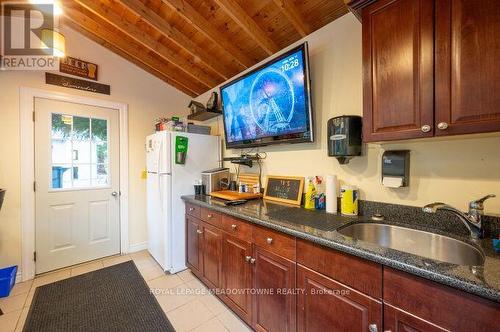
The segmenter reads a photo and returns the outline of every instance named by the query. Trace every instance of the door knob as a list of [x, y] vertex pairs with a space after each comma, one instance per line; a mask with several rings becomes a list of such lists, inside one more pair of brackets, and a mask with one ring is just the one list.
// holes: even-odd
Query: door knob
[[430, 132], [431, 128], [431, 126], [429, 125], [424, 125], [421, 127], [421, 131], [425, 133]]
[[111, 193], [112, 196], [117, 197], [118, 196], [118, 192], [114, 191]]
[[437, 126], [438, 128], [438, 129], [442, 130], [446, 130], [448, 127], [448, 123], [444, 122], [440, 122], [440, 124], [439, 122]]

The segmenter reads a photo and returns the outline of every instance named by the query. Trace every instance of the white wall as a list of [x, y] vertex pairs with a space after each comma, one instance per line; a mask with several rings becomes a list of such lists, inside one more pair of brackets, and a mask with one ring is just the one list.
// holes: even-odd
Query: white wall
[[0, 212], [0, 268], [13, 263], [20, 265], [21, 261], [20, 181], [19, 88], [25, 86], [77, 95], [82, 95], [125, 103], [129, 105], [129, 186], [130, 193], [129, 222], [129, 239], [131, 245], [147, 241], [146, 220], [146, 192], [145, 181], [141, 179], [141, 173], [145, 166], [145, 156], [144, 147], [145, 137], [154, 130], [155, 118], [187, 114], [187, 107], [190, 97], [177, 90], [111, 52], [71, 30], [63, 27], [62, 31], [66, 38], [68, 55], [90, 61], [99, 65], [99, 83], [111, 84], [111, 95], [109, 96], [56, 87], [44, 84], [44, 72], [26, 72], [0, 71], [0, 188], [7, 188], [7, 193], [3, 208]]
[[[445, 201], [466, 211], [468, 201], [489, 193], [496, 193], [499, 197], [486, 203], [486, 212], [500, 214], [500, 136], [496, 135], [466, 136], [444, 139], [412, 140], [381, 145], [373, 144], [364, 145], [364, 156], [355, 158], [347, 165], [339, 165], [335, 159], [327, 156], [326, 131], [326, 122], [332, 117], [342, 115], [362, 115], [362, 82], [361, 23], [351, 14], [347, 14], [305, 38], [309, 43], [313, 100], [316, 132], [316, 141], [311, 144], [283, 145], [259, 148], [268, 153], [263, 165], [263, 174], [305, 176], [316, 175], [337, 174], [342, 183], [347, 183], [359, 186], [362, 199], [418, 206], [434, 201]], [[384, 149], [411, 149], [411, 177], [409, 188], [389, 189], [382, 186], [380, 182], [381, 155]], [[222, 133], [222, 121], [221, 117], [211, 123], [214, 131]], [[208, 99], [208, 93], [197, 98], [203, 102]], [[233, 150], [226, 150], [225, 155], [241, 152]]]

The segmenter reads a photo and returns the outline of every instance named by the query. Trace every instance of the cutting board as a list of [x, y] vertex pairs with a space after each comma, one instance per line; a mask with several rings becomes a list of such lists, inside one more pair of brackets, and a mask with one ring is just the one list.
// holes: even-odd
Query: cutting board
[[242, 200], [240, 199], [248, 200], [260, 198], [262, 197], [262, 194], [246, 193], [240, 193], [236, 191], [224, 190], [223, 191], [219, 191], [213, 192], [210, 193], [210, 196], [227, 200], [231, 201], [236, 200]]

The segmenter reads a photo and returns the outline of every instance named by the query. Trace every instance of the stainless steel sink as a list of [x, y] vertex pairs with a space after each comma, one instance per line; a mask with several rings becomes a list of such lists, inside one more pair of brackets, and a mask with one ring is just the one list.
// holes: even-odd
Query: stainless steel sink
[[337, 231], [345, 236], [386, 247], [439, 261], [461, 265], [479, 266], [484, 264], [484, 256], [482, 252], [473, 246], [462, 241], [445, 236], [423, 231], [402, 227], [384, 224], [372, 223], [360, 223], [348, 225]]

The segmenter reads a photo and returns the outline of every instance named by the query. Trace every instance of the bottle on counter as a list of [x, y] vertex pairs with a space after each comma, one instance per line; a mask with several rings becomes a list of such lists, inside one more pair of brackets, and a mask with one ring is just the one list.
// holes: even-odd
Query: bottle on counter
[[315, 203], [316, 189], [314, 185], [313, 180], [309, 177], [305, 197], [304, 209], [315, 209]]

